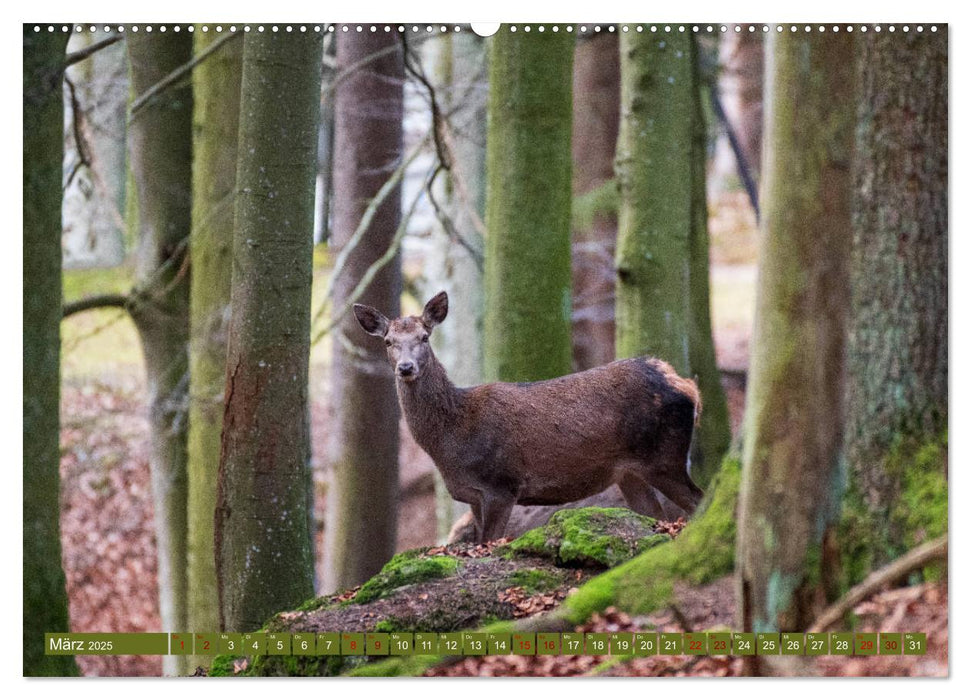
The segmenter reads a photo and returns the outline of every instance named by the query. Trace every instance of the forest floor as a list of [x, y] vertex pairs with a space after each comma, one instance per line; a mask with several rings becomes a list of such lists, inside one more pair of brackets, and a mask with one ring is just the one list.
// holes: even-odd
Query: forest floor
[[[146, 396], [140, 347], [133, 326], [122, 312], [108, 310], [81, 314], [63, 323], [61, 506], [63, 550], [72, 631], [109, 632], [160, 631], [158, 607], [155, 540], [148, 459]], [[755, 291], [754, 220], [735, 196], [712, 217], [712, 309], [717, 354], [735, 431], [741, 421]], [[861, 620], [873, 616], [875, 629], [928, 631], [930, 653], [925, 657], [850, 659], [828, 658], [818, 662], [816, 672], [830, 674], [938, 675], [947, 668], [947, 588], [931, 586], [885, 593], [862, 605]], [[735, 675], [741, 667], [729, 658], [661, 657], [618, 663], [605, 670], [597, 657], [485, 658], [440, 670], [452, 676], [477, 663], [476, 672], [485, 675], [575, 675], [592, 671], [621, 675]], [[435, 540], [433, 466], [403, 426], [401, 452], [401, 500], [398, 551], [432, 544]], [[724, 580], [684, 594], [677, 612], [663, 612], [651, 623], [704, 629], [720, 625], [730, 627], [734, 603], [731, 582]], [[330, 415], [322, 391], [326, 376], [326, 351], [320, 346], [314, 352], [311, 373], [315, 467], [318, 561], [322, 560], [324, 514], [327, 474], [323, 466]], [[152, 676], [161, 674], [160, 657], [82, 656], [77, 660], [84, 676]], [[125, 278], [91, 269], [65, 274], [65, 298], [70, 300], [97, 293], [127, 291]], [[597, 629], [650, 622], [626, 619], [622, 613], [608, 613], [589, 622]]]

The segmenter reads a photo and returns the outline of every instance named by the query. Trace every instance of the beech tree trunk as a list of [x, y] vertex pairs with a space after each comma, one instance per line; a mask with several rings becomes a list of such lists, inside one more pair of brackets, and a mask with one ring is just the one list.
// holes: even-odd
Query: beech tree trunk
[[718, 469], [730, 441], [727, 407], [714, 355], [709, 303], [707, 208], [705, 193], [705, 129], [701, 111], [696, 45], [689, 35], [672, 35], [660, 39], [654, 35], [629, 33], [621, 36], [621, 122], [616, 165], [621, 195], [617, 252], [616, 352], [618, 357], [653, 355], [671, 363], [682, 376], [697, 378], [705, 406], [692, 448], [692, 477], [703, 489]]
[[322, 57], [322, 35], [309, 32], [305, 34], [247, 34], [244, 39], [239, 128], [231, 302], [233, 314], [229, 332], [225, 397], [215, 525], [216, 568], [222, 629], [249, 632], [259, 628], [273, 613], [296, 606], [313, 595], [314, 558], [309, 513], [312, 501], [307, 414], [314, 201]]
[[572, 85], [574, 38], [568, 33], [511, 33], [506, 25], [492, 38], [487, 152], [486, 257], [485, 375], [488, 380], [533, 381], [565, 375], [571, 371], [571, 273], [570, 264]]
[[[214, 545], [214, 523], [226, 371], [227, 344], [230, 316], [235, 193], [243, 38], [232, 39], [193, 70], [193, 199], [190, 253], [193, 269], [190, 304], [190, 390], [188, 445], [188, 627], [190, 631], [219, 630], [219, 594], [216, 582], [216, 559]], [[216, 33], [196, 31], [194, 36], [197, 55], [220, 38]], [[190, 666], [208, 664], [206, 657], [197, 657]]]
[[854, 98], [853, 34], [777, 34], [773, 30], [768, 37], [766, 151], [763, 185], [764, 202], [756, 319], [747, 399], [737, 562], [741, 624], [745, 631], [799, 631], [808, 627], [825, 602], [822, 586], [824, 541], [829, 538], [838, 512], [842, 484], [841, 451], [844, 422], [844, 372], [850, 280], [851, 206], [849, 170], [853, 148]]
[[[187, 494], [187, 451], [189, 304], [190, 279], [187, 252], [191, 223], [192, 103], [191, 84], [187, 81], [169, 87], [132, 115], [129, 130], [129, 155], [137, 202], [136, 302], [132, 309], [145, 360], [148, 389], [150, 437], [150, 461], [157, 541], [159, 594], [162, 627], [166, 630], [186, 630]], [[136, 33], [127, 38], [133, 90], [136, 97], [144, 94], [172, 71], [192, 59], [192, 37], [189, 33]], [[174, 657], [165, 657], [166, 673], [175, 671]]]
[[948, 311], [948, 106], [947, 31], [897, 36], [871, 33], [858, 38], [861, 95], [854, 179], [855, 195], [852, 270], [852, 313], [848, 351], [849, 373], [846, 447], [849, 462], [850, 486], [846, 504], [845, 566], [849, 584], [858, 582], [871, 570], [889, 562], [923, 541], [947, 530]]
[[615, 208], [601, 205], [602, 200], [617, 201], [611, 195], [616, 189], [614, 167], [620, 116], [620, 67], [619, 40], [616, 34], [603, 33], [576, 43], [573, 78], [573, 197], [593, 196], [593, 200], [585, 204], [592, 209], [584, 217], [573, 217], [572, 250], [573, 320], [572, 329], [573, 365], [579, 371], [611, 362], [614, 358], [614, 259], [617, 230], [617, 213]]
[[[444, 210], [453, 230], [448, 230], [440, 222], [433, 228], [431, 249], [427, 260], [423, 302], [444, 289], [448, 294], [450, 311], [447, 323], [437, 328], [431, 340], [436, 355], [457, 386], [469, 386], [481, 383], [483, 374], [483, 330], [484, 314], [483, 283], [484, 239], [482, 235], [485, 195], [485, 155], [488, 85], [488, 64], [485, 40], [471, 32], [446, 34], [424, 44], [429, 62], [434, 66], [437, 99], [448, 120], [447, 136], [449, 151], [453, 158], [450, 172], [440, 173], [434, 186], [437, 200]], [[435, 476], [437, 535], [439, 542], [446, 542], [453, 524], [470, 506], [452, 500], [437, 469]]]
[[60, 405], [61, 240], [61, 214], [64, 111], [62, 92], [63, 64], [68, 37], [67, 33], [34, 32], [33, 25], [23, 25], [23, 265], [23, 379], [23, 676], [70, 676], [79, 673], [73, 656], [44, 656], [44, 633], [70, 631], [65, 576], [62, 568], [59, 511], [60, 487], [59, 411]]
[[[325, 535], [325, 589], [330, 590], [358, 585], [378, 572], [394, 553], [397, 542], [399, 415], [394, 379], [383, 345], [366, 335], [350, 313], [335, 330], [332, 353], [331, 403], [335, 409], [330, 460], [332, 472], [329, 488]], [[336, 255], [347, 245], [370, 201], [401, 163], [404, 71], [401, 43], [395, 34], [339, 34], [337, 42], [338, 73], [380, 51], [388, 51], [342, 81], [336, 90], [335, 157], [332, 246]], [[388, 250], [401, 219], [400, 188], [396, 188], [380, 206], [360, 244], [349, 255], [342, 270], [337, 270], [332, 309], [342, 308], [368, 268]], [[373, 306], [392, 318], [399, 314], [402, 284], [399, 255], [381, 270], [358, 301]]]

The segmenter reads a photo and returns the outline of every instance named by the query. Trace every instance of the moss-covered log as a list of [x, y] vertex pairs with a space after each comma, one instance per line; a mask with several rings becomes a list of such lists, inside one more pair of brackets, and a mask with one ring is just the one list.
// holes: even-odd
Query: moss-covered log
[[[193, 271], [190, 298], [188, 473], [188, 630], [219, 630], [219, 610], [215, 571], [214, 524], [226, 366], [227, 338], [230, 315], [230, 304], [238, 126], [243, 41], [241, 37], [230, 41], [193, 70], [193, 195], [190, 255]], [[214, 32], [194, 32], [195, 54], [200, 53], [220, 38]], [[206, 663], [205, 657], [195, 657], [190, 667]]]
[[246, 34], [243, 50], [231, 304], [234, 311], [228, 340], [226, 390], [215, 527], [216, 570], [223, 630], [253, 631], [275, 612], [312, 596], [314, 559], [309, 514], [312, 498], [309, 464], [309, 431], [307, 410], [314, 199], [322, 49], [320, 34]]
[[44, 632], [69, 632], [67, 595], [61, 559], [59, 449], [61, 283], [61, 213], [63, 141], [63, 63], [68, 35], [60, 32], [34, 31], [33, 25], [23, 25], [23, 37], [23, 359], [23, 676], [76, 676], [78, 669], [72, 656], [44, 656]]
[[848, 402], [846, 443], [850, 477], [841, 538], [845, 584], [859, 583], [868, 571], [894, 559], [914, 545], [947, 529], [948, 313], [948, 43], [946, 31], [894, 35], [870, 33], [858, 38], [860, 99], [854, 172], [854, 213], [852, 271], [852, 304], [848, 353]]
[[571, 153], [573, 36], [567, 33], [512, 32], [504, 25], [492, 40], [487, 151], [486, 225], [488, 230], [485, 272], [485, 374], [487, 379], [507, 381], [534, 381], [565, 375], [571, 371], [571, 272], [570, 267]]

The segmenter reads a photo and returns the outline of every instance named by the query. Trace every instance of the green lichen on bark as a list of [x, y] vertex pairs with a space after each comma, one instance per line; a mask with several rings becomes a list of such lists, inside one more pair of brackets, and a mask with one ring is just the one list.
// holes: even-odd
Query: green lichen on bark
[[[198, 630], [219, 629], [219, 612], [214, 553], [214, 519], [222, 421], [232, 269], [233, 203], [236, 177], [237, 139], [243, 40], [239, 37], [224, 45], [193, 70], [193, 114], [192, 227], [189, 244], [192, 271], [190, 301], [188, 471], [188, 628]], [[214, 32], [194, 32], [195, 51], [197, 55], [220, 38]], [[194, 657], [190, 666], [204, 664], [204, 657]]]
[[[872, 571], [886, 562], [892, 561], [919, 544], [944, 534], [948, 528], [948, 489], [947, 470], [948, 440], [946, 432], [940, 437], [921, 442], [912, 439], [899, 440], [884, 458], [880, 468], [897, 483], [898, 498], [876, 510], [860, 493], [858, 482], [852, 481], [843, 502], [839, 531], [841, 575], [841, 586], [846, 588], [861, 581]], [[935, 579], [940, 575], [940, 568], [935, 566], [924, 570], [925, 577]]]
[[530, 531], [500, 549], [497, 553], [515, 556], [538, 556], [553, 559], [558, 566], [600, 566], [610, 568], [630, 559], [649, 548], [670, 540], [670, 536], [654, 532], [655, 519], [637, 514], [625, 508], [591, 508], [557, 510], [545, 526]]
[[697, 585], [710, 582], [733, 571], [735, 559], [736, 509], [740, 480], [740, 463], [736, 457], [727, 457], [711, 485], [710, 495], [701, 506], [701, 511], [672, 542], [655, 547], [629, 561], [589, 581], [565, 601], [560, 615], [576, 625], [586, 621], [590, 615], [612, 605], [631, 613], [646, 613], [656, 610], [670, 602], [676, 582]]
[[772, 33], [768, 40], [766, 140], [763, 179], [763, 214], [757, 306], [745, 417], [744, 476], [740, 510], [739, 567], [743, 629], [761, 631], [805, 628], [818, 614], [819, 548], [836, 523], [844, 474], [841, 452], [844, 423], [844, 376], [850, 278], [851, 207], [849, 169], [852, 159], [854, 110], [853, 37], [842, 33], [811, 36]]
[[487, 160], [485, 298], [485, 374], [487, 379], [509, 381], [534, 381], [560, 376], [571, 372], [571, 260], [570, 225], [572, 160], [571, 153], [573, 36], [566, 33], [512, 33], [504, 26], [492, 40], [491, 53]]

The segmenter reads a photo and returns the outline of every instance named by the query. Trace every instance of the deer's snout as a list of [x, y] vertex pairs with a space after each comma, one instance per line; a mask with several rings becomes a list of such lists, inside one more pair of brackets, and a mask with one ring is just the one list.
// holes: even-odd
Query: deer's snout
[[417, 373], [417, 366], [412, 360], [402, 360], [397, 365], [397, 374], [403, 378], [409, 378], [415, 376]]

